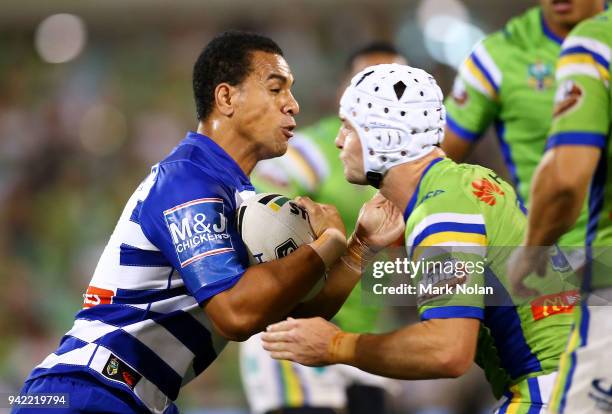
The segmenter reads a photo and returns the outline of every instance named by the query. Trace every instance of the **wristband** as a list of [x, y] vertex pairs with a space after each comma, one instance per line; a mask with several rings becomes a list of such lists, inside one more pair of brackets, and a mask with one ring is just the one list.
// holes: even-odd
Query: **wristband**
[[335, 228], [328, 228], [321, 234], [319, 238], [308, 244], [320, 257], [324, 262], [326, 270], [330, 268], [337, 260], [340, 257], [345, 253], [347, 246], [346, 238], [341, 231]]
[[364, 242], [357, 236], [354, 234], [349, 238], [347, 253], [341, 257], [341, 259], [345, 265], [355, 272], [360, 273], [367, 263], [372, 260], [376, 253]]
[[354, 360], [356, 350], [357, 342], [360, 336], [360, 334], [344, 332], [340, 330], [334, 336], [328, 346], [328, 352], [331, 365], [332, 364], [340, 363], [345, 364], [351, 364]]

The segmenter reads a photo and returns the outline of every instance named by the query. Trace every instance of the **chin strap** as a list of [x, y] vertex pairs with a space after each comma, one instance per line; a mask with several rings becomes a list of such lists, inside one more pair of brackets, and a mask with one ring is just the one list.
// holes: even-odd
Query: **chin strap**
[[366, 174], [366, 178], [369, 184], [374, 187], [374, 188], [379, 189], [381, 185], [383, 177], [382, 173], [372, 171], [368, 171]]

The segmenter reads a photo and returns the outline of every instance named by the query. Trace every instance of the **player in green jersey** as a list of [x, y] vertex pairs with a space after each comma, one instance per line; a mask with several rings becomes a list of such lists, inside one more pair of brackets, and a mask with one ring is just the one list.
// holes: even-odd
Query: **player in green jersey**
[[[308, 368], [286, 361], [275, 361], [262, 349], [259, 336], [255, 336], [240, 345], [242, 379], [251, 410], [257, 414], [274, 411], [275, 413], [299, 411], [304, 414], [308, 412], [323, 414], [349, 406], [350, 413], [383, 413], [385, 400], [384, 388], [391, 388], [390, 381], [347, 367], [338, 366], [321, 369]], [[338, 115], [332, 115], [298, 132], [290, 141], [286, 154], [282, 157], [259, 162], [250, 178], [257, 191], [279, 193], [289, 197], [308, 196], [315, 201], [335, 205], [347, 226], [348, 235], [352, 232], [362, 205], [374, 195], [374, 189], [348, 183], [344, 178], [334, 139], [340, 126]], [[339, 94], [350, 78], [366, 67], [381, 63], [407, 63], [393, 45], [383, 42], [377, 42], [365, 46], [352, 53], [346, 64], [346, 78], [339, 89]], [[357, 286], [334, 319], [342, 328], [355, 332], [367, 332], [373, 330], [379, 314], [379, 308], [362, 306], [361, 291]]]
[[[579, 22], [596, 14], [604, 9], [604, 0], [540, 0], [541, 7], [534, 8], [508, 22], [504, 29], [490, 35], [479, 44], [462, 64], [451, 95], [446, 101], [447, 113], [447, 127], [442, 147], [449, 157], [458, 162], [462, 162], [476, 142], [490, 125], [495, 126], [504, 161], [521, 200], [527, 205], [531, 179], [535, 169], [543, 154], [551, 118], [554, 90], [554, 69], [563, 38]], [[558, 243], [564, 246], [584, 246], [587, 221], [586, 205], [577, 222]]]
[[525, 247], [517, 251], [513, 258], [510, 276], [519, 292], [534, 293], [523, 284], [523, 279], [540, 266], [547, 256], [534, 246], [549, 246], [556, 242], [575, 222], [582, 204], [588, 197], [589, 214], [587, 240], [588, 259], [584, 277], [582, 305], [575, 312], [576, 322], [561, 364], [552, 404], [552, 413], [589, 413], [610, 412], [612, 408], [612, 307], [612, 258], [609, 250], [612, 245], [612, 171], [608, 165], [612, 158], [610, 143], [612, 136], [612, 92], [610, 86], [610, 61], [612, 57], [612, 11], [607, 11], [578, 25], [565, 40], [557, 66], [558, 86], [552, 125], [547, 145], [548, 150], [538, 168], [534, 179], [528, 231], [524, 243]]
[[382, 376], [406, 379], [425, 379], [462, 376], [475, 361], [483, 367], [496, 397], [500, 398], [499, 413], [530, 413], [545, 408], [572, 319], [566, 308], [544, 312], [532, 302], [514, 305], [509, 290], [504, 261], [494, 246], [516, 246], [523, 238], [526, 220], [512, 187], [486, 168], [453, 163], [437, 146], [442, 141], [445, 115], [442, 94], [433, 77], [422, 70], [400, 65], [379, 65], [367, 69], [354, 78], [341, 99], [340, 114], [343, 123], [335, 143], [340, 149], [346, 179], [351, 182], [379, 187], [382, 195], [403, 211], [406, 222], [406, 251], [412, 262], [438, 257], [429, 255], [437, 249], [443, 249], [445, 263], [463, 262], [462, 268], [475, 270], [468, 276], [457, 272], [420, 274], [419, 285], [466, 286], [486, 285], [495, 288], [491, 297], [482, 293], [449, 295], [423, 292], [419, 295], [418, 308], [422, 321], [390, 333], [377, 335], [346, 333], [323, 319], [293, 319], [270, 326], [263, 336], [265, 348], [276, 358], [283, 358], [309, 365], [345, 363]]

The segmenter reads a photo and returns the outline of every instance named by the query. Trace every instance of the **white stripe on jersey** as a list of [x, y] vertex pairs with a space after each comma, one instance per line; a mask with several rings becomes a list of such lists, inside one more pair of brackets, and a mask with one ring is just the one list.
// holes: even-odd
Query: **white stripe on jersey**
[[144, 344], [169, 365], [178, 375], [183, 376], [192, 362], [195, 355], [178, 339], [170, 334], [160, 334], [165, 328], [149, 318], [142, 321], [121, 328]]
[[122, 226], [117, 226], [109, 243], [119, 240], [123, 243], [143, 250], [154, 251], [159, 251], [159, 249], [150, 242], [144, 234], [139, 224], [128, 220], [126, 221], [122, 221]]
[[71, 330], [66, 333], [67, 334], [83, 341], [91, 343], [103, 336], [120, 328], [105, 323], [104, 322], [96, 320], [92, 320], [76, 319]]
[[483, 216], [480, 214], [468, 214], [446, 213], [436, 213], [425, 217], [414, 227], [412, 231], [406, 239], [406, 246], [412, 246], [416, 237], [427, 227], [433, 224], [447, 222], [465, 224], [485, 224]]
[[611, 51], [609, 46], [597, 40], [590, 38], [579, 36], [570, 36], [563, 42], [563, 50], [575, 47], [582, 47], [587, 49], [599, 55], [604, 58], [609, 63], [611, 59]]
[[59, 364], [82, 365], [86, 366], [97, 346], [96, 344], [87, 344], [86, 346], [69, 351], [60, 355], [53, 353], [46, 357], [36, 368], [49, 368]]
[[578, 75], [583, 75], [595, 78], [595, 79], [602, 80], [607, 84], [607, 81], [602, 79], [601, 75], [595, 66], [587, 64], [568, 64], [559, 67], [556, 72], [556, 77], [558, 81], [571, 76]]
[[152, 267], [130, 266], [123, 266], [119, 264], [119, 247], [109, 247], [104, 252], [99, 262], [91, 282], [91, 285], [102, 288], [114, 290], [114, 288], [131, 289], [137, 290], [146, 289], [166, 289], [168, 286], [168, 280], [173, 267]]
[[502, 81], [502, 73], [486, 49], [483, 43], [481, 41], [476, 47], [473, 53], [477, 58], [486, 70], [493, 80], [495, 88], [499, 89], [501, 85]]

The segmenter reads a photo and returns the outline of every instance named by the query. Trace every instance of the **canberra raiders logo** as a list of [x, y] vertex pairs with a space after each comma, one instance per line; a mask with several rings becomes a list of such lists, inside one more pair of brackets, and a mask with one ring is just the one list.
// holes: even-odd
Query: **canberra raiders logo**
[[544, 63], [540, 61], [536, 61], [536, 62], [528, 66], [528, 82], [529, 86], [537, 90], [543, 90], [551, 88], [554, 84], [554, 73], [553, 66], [549, 63]]

